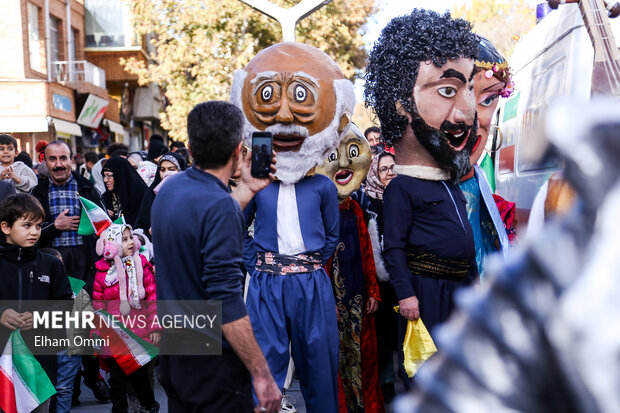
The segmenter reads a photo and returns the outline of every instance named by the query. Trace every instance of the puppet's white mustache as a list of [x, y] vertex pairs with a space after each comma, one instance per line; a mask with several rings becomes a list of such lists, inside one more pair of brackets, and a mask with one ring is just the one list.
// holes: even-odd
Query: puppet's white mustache
[[265, 129], [266, 132], [270, 132], [274, 135], [298, 135], [305, 138], [309, 137], [309, 133], [307, 129], [300, 125], [295, 124], [289, 125], [277, 124], [270, 126]]

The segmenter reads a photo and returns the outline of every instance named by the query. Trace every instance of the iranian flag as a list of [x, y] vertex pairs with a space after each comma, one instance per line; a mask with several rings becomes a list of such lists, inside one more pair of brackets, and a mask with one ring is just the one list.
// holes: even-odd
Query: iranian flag
[[98, 236], [112, 223], [111, 219], [103, 209], [91, 201], [80, 196], [79, 199], [82, 205], [82, 209], [78, 231], [78, 235], [90, 235], [94, 234]]
[[109, 340], [109, 345], [106, 351], [109, 351], [119, 365], [127, 375], [132, 373], [152, 360], [159, 354], [159, 348], [138, 336], [122, 324], [121, 319], [114, 322], [112, 315], [103, 310], [96, 310], [95, 313], [99, 318], [98, 333], [98, 337]]
[[18, 330], [14, 330], [11, 334], [0, 359], [0, 408], [6, 413], [29, 413], [56, 393], [54, 386], [39, 363], [34, 357], [24, 342]]

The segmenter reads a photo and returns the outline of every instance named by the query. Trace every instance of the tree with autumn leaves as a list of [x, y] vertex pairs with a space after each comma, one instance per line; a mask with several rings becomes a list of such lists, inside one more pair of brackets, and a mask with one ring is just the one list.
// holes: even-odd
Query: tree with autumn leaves
[[454, 8], [451, 12], [452, 16], [464, 19], [472, 23], [475, 32], [489, 39], [506, 58], [510, 57], [520, 37], [527, 33], [536, 23], [535, 9], [525, 0], [472, 0], [468, 3]]
[[[162, 116], [162, 125], [175, 140], [186, 140], [186, 117], [192, 107], [201, 102], [214, 99], [228, 100], [234, 71], [244, 67], [260, 50], [281, 41], [281, 31], [278, 23], [237, 0], [126, 0], [134, 19], [134, 27], [138, 35], [149, 35], [151, 42], [149, 62], [132, 59], [120, 61], [127, 71], [138, 75], [140, 84], [144, 85], [153, 82], [164, 88], [168, 104]], [[374, 0], [335, 0], [301, 21], [297, 27], [297, 41], [312, 45], [324, 51], [336, 61], [345, 75], [352, 80], [366, 64], [366, 52], [362, 38], [362, 28], [368, 17], [375, 11]], [[275, 4], [284, 7], [294, 6], [300, 0], [271, 0]]]

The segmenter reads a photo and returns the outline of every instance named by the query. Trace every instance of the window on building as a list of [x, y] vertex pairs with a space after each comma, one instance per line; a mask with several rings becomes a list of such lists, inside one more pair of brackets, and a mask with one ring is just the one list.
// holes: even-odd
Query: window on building
[[86, 48], [100, 47], [113, 48], [135, 47], [140, 45], [139, 39], [133, 31], [131, 24], [129, 10], [122, 0], [85, 0]]
[[28, 2], [28, 39], [30, 63], [31, 69], [41, 71], [41, 49], [39, 29], [39, 7]]
[[75, 52], [79, 49], [78, 38], [78, 32], [75, 28], [70, 31], [69, 52], [69, 56], [68, 60], [73, 61], [77, 60], [76, 58], [77, 52]]
[[60, 60], [60, 40], [62, 27], [58, 18], [50, 16], [50, 58], [52, 63]]

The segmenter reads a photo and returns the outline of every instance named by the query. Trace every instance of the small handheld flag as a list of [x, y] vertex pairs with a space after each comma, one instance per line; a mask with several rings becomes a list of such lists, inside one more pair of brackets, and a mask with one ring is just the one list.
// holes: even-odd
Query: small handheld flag
[[105, 211], [93, 202], [80, 196], [79, 199], [82, 206], [82, 210], [80, 220], [78, 231], [78, 235], [92, 235], [94, 234], [98, 236], [112, 223], [112, 221]]
[[106, 350], [109, 351], [123, 371], [128, 375], [132, 373], [148, 363], [159, 354], [159, 348], [145, 340], [141, 338], [120, 322], [113, 323], [113, 316], [104, 310], [100, 309], [94, 312], [99, 317], [98, 324], [98, 335], [103, 338], [107, 339], [110, 344]]
[[40, 364], [32, 354], [21, 337], [19, 330], [15, 330], [11, 333], [0, 359], [0, 409], [7, 413], [29, 413], [56, 393], [55, 388]]

